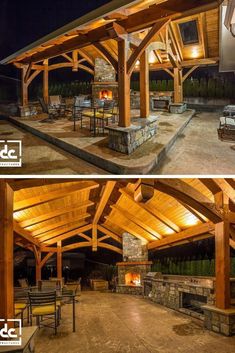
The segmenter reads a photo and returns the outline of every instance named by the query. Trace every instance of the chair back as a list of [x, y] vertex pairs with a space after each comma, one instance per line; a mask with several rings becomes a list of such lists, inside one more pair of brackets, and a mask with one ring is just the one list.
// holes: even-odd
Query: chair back
[[62, 285], [61, 281], [56, 279], [57, 280], [42, 280], [38, 281], [38, 289], [40, 290], [47, 291], [56, 290], [60, 290]]
[[39, 97], [38, 96], [38, 100], [41, 106], [43, 113], [49, 114], [48, 113], [48, 107], [43, 98]]
[[27, 279], [25, 278], [21, 279], [18, 279], [19, 284], [21, 288], [29, 288], [29, 284]]
[[112, 100], [105, 100], [104, 103], [103, 107], [104, 113], [109, 113], [113, 114], [114, 106], [115, 106], [115, 102]]
[[52, 291], [48, 292], [28, 292], [29, 301], [31, 309], [33, 307], [34, 307], [50, 305], [55, 305], [56, 307], [56, 291]]
[[62, 99], [60, 95], [56, 95], [54, 96], [50, 96], [49, 98], [49, 102], [51, 106], [58, 107], [61, 105], [62, 101]]

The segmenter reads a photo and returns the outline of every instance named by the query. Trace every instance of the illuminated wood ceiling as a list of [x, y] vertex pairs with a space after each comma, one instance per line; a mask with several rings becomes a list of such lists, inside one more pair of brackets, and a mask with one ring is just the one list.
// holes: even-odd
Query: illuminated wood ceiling
[[[81, 247], [91, 247], [95, 251], [101, 247], [122, 253], [122, 233], [128, 232], [148, 243], [149, 249], [157, 249], [196, 240], [214, 235], [214, 225], [222, 221], [221, 200], [221, 193], [224, 192], [230, 200], [230, 218], [231, 224], [235, 224], [235, 179], [191, 179], [131, 179], [121, 180], [57, 180], [53, 179], [45, 180], [41, 179], [13, 180], [8, 181], [14, 192], [14, 220], [15, 242], [21, 246], [31, 248], [35, 246], [45, 252], [55, 252], [57, 243], [62, 240], [62, 250], [66, 251]], [[151, 191], [151, 197], [146, 200], [141, 198], [143, 186]], [[231, 226], [231, 242], [235, 240], [235, 229]], [[72, 241], [68, 244], [67, 239]]]
[[[217, 63], [219, 55], [219, 4], [223, 1], [207, 0], [206, 2], [202, 0], [188, 0], [187, 2], [179, 0], [143, 0], [141, 1], [114, 1], [78, 20], [57, 31], [2, 61], [2, 63], [14, 63], [18, 65], [34, 63], [39, 63], [46, 59], [62, 55], [66, 53], [71, 53], [75, 50], [80, 50], [81, 60], [85, 59], [89, 65], [93, 66], [95, 58], [103, 56], [102, 51], [97, 47], [96, 43], [101, 43], [112, 57], [117, 58], [117, 44], [116, 40], [120, 34], [120, 28], [130, 35], [130, 54], [132, 49], [138, 45], [138, 41], [148, 34], [148, 29], [163, 18], [171, 20], [167, 33], [163, 31], [154, 38], [154, 43], [162, 43], [160, 49], [151, 50], [149, 55], [150, 69], [158, 69], [161, 67], [166, 67], [171, 64], [169, 59], [168, 52], [170, 47], [174, 55], [178, 56], [183, 66], [190, 66], [195, 64], [195, 59], [200, 64]], [[191, 45], [184, 45], [179, 30], [179, 23], [189, 21], [194, 19], [197, 23], [199, 42]], [[72, 66], [72, 57], [71, 54], [68, 58], [67, 66]], [[85, 69], [81, 65], [80, 69]]]

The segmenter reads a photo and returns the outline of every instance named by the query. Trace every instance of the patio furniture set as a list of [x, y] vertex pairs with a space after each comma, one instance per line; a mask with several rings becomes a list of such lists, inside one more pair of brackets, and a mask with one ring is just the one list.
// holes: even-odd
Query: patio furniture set
[[235, 141], [235, 105], [226, 105], [223, 112], [223, 117], [220, 118], [220, 122], [218, 130], [218, 135], [220, 140], [225, 141]]
[[15, 301], [14, 306], [15, 314], [15, 318], [20, 317], [23, 327], [24, 325], [24, 312], [27, 311], [27, 321], [30, 326], [34, 325], [32, 320], [36, 319], [36, 323], [38, 327], [46, 327], [54, 329], [55, 334], [57, 334], [57, 328], [60, 324], [62, 318], [61, 309], [62, 306], [68, 304], [72, 304], [72, 324], [73, 332], [75, 332], [75, 305], [78, 301], [77, 298], [80, 294], [81, 289], [80, 280], [68, 283], [67, 285], [63, 285], [63, 280], [54, 279], [39, 281], [37, 286], [29, 286], [27, 280], [19, 280], [20, 287], [15, 287], [14, 292]]
[[118, 119], [118, 110], [117, 103], [113, 100], [105, 100], [101, 99], [93, 100], [88, 98], [84, 96], [75, 96], [74, 98], [72, 107], [67, 107], [61, 96], [49, 96], [49, 104], [46, 104], [42, 98], [39, 98], [39, 102], [41, 106], [44, 113], [48, 114], [48, 118], [45, 119], [41, 122], [49, 122], [53, 123], [55, 120], [65, 116], [66, 112], [69, 112], [72, 117], [73, 121], [73, 130], [76, 131], [76, 122], [80, 120], [80, 126], [82, 130], [84, 119], [90, 119], [89, 129], [95, 137], [100, 132], [104, 135], [105, 127], [110, 123], [108, 122], [116, 123]]

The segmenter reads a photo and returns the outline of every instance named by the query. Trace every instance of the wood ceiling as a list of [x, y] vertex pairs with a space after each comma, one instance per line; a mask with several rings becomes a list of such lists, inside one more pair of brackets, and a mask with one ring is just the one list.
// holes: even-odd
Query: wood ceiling
[[[118, 52], [117, 40], [119, 36], [123, 36], [123, 30], [129, 36], [130, 46], [129, 55], [144, 38], [154, 24], [163, 19], [170, 19], [168, 28], [154, 37], [155, 49], [150, 52], [150, 70], [171, 67], [169, 56], [169, 51], [178, 57], [183, 67], [195, 65], [195, 59], [199, 65], [214, 64], [218, 62], [219, 54], [219, 6], [222, 1], [216, 0], [188, 0], [187, 2], [179, 0], [143, 0], [141, 1], [114, 1], [90, 14], [90, 20], [84, 23], [83, 17], [50, 35], [5, 59], [0, 63], [13, 63], [19, 67], [30, 64], [34, 70], [43, 70], [42, 60], [62, 55], [66, 61], [63, 66], [50, 67], [50, 70], [62, 67], [73, 67], [73, 57], [72, 52], [76, 50], [79, 60], [78, 64], [80, 69], [84, 69], [92, 73], [95, 58], [100, 57], [117, 60]], [[197, 20], [199, 39], [198, 44], [188, 45], [183, 44], [178, 24], [191, 20]], [[84, 60], [88, 66], [81, 64]]]
[[[231, 245], [235, 245], [235, 230], [232, 225], [235, 225], [235, 179], [197, 179], [124, 179], [113, 180], [97, 179], [92, 180], [52, 179], [47, 180], [41, 179], [11, 179], [7, 181], [14, 191], [14, 221], [15, 243], [23, 247], [31, 249], [35, 247], [42, 251], [50, 253], [57, 251], [57, 244], [62, 241], [62, 252], [82, 247], [90, 247], [95, 251], [100, 248], [105, 248], [122, 254], [122, 233], [128, 232], [148, 243], [149, 249], [158, 249], [204, 238], [214, 236], [215, 225], [223, 220], [223, 206], [220, 195], [225, 195], [229, 198], [230, 209], [229, 216], [231, 224]], [[142, 198], [147, 189], [147, 199]]]

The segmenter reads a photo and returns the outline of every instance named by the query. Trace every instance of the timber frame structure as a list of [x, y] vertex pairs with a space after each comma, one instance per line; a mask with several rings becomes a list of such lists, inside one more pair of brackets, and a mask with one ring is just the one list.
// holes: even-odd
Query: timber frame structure
[[[146, 119], [149, 115], [149, 70], [165, 70], [174, 80], [174, 99], [175, 103], [183, 102], [183, 82], [198, 66], [217, 65], [219, 61], [219, 7], [224, 0], [114, 0], [107, 4], [69, 24], [1, 61], [2, 64], [13, 64], [22, 71], [22, 105], [26, 106], [28, 102], [28, 87], [39, 74], [43, 73], [43, 94], [45, 102], [48, 102], [48, 79], [50, 71], [62, 68], [72, 68], [73, 71], [84, 70], [94, 76], [94, 70], [95, 58], [101, 57], [108, 61], [115, 69], [117, 73], [119, 86], [119, 127], [129, 127], [131, 123], [130, 104], [130, 84], [131, 76], [134, 71], [140, 71], [140, 89], [141, 109], [140, 116]], [[180, 34], [179, 24], [188, 21], [196, 21], [198, 33], [198, 42], [190, 45], [185, 45]]]
[[230, 305], [230, 247], [235, 248], [235, 179], [145, 179], [109, 180], [101, 179], [97, 180], [49, 179], [2, 179], [0, 183], [0, 276], [1, 280], [0, 293], [0, 318], [13, 318], [13, 298], [14, 244], [30, 250], [34, 253], [36, 262], [36, 280], [40, 280], [42, 268], [50, 257], [56, 254], [57, 258], [57, 277], [62, 278], [62, 256], [63, 252], [85, 247], [97, 251], [102, 248], [122, 255], [122, 233], [127, 232], [141, 239], [143, 243], [147, 244], [149, 250], [153, 251], [211, 237], [215, 238], [216, 270], [216, 307], [220, 309], [228, 309]]

